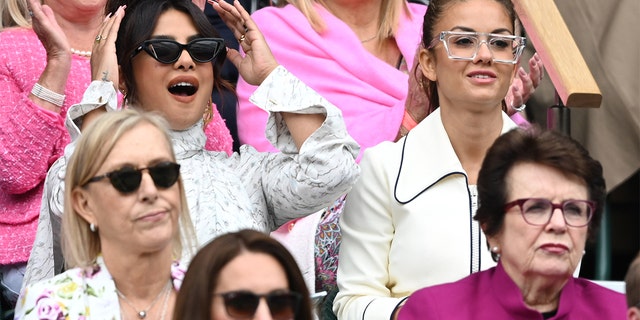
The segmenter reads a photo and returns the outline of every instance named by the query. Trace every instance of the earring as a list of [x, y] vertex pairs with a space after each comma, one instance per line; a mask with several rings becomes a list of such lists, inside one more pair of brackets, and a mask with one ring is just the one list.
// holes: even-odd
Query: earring
[[203, 119], [204, 123], [203, 128], [206, 128], [208, 124], [209, 124], [213, 117], [212, 106], [213, 104], [211, 99], [209, 99], [209, 100], [206, 106], [205, 105], [205, 110], [203, 115]]
[[120, 107], [121, 111], [122, 110], [126, 108], [127, 100], [127, 91], [125, 90], [120, 91], [122, 92], [123, 96], [122, 103]]
[[91, 232], [95, 233], [97, 229], [98, 228], [94, 225], [96, 224], [90, 223], [89, 227], [91, 231]]
[[495, 256], [496, 259], [499, 260], [501, 255], [499, 254], [500, 250], [498, 246], [495, 246], [490, 249], [490, 250], [493, 256]]

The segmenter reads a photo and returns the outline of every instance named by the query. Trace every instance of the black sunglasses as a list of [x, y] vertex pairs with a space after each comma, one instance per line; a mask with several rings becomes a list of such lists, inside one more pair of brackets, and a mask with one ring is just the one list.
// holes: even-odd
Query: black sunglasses
[[131, 59], [143, 50], [159, 62], [166, 64], [172, 64], [178, 60], [183, 50], [187, 51], [193, 60], [199, 63], [211, 62], [222, 50], [225, 46], [224, 39], [218, 38], [199, 38], [191, 41], [186, 44], [182, 44], [176, 41], [168, 39], [153, 39], [144, 41], [141, 45], [136, 48], [131, 56]]
[[265, 298], [270, 311], [271, 315], [274, 320], [290, 320], [294, 319], [299, 307], [302, 297], [298, 292], [275, 291], [267, 294], [261, 295], [256, 294], [249, 291], [233, 291], [231, 292], [214, 294], [223, 298], [227, 314], [236, 319], [253, 319], [261, 298]]
[[178, 181], [180, 165], [179, 164], [167, 161], [145, 168], [141, 168], [137, 169], [133, 167], [129, 166], [98, 176], [92, 177], [85, 185], [94, 182], [99, 181], [105, 178], [109, 178], [110, 182], [116, 190], [122, 193], [130, 193], [136, 191], [140, 186], [142, 178], [142, 171], [147, 170], [157, 188], [166, 189], [170, 187]]

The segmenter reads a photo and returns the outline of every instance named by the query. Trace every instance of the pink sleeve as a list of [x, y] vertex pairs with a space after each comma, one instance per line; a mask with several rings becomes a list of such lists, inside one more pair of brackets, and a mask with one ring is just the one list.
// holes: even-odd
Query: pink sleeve
[[205, 129], [205, 135], [207, 136], [207, 140], [205, 146], [205, 150], [216, 151], [223, 151], [230, 155], [233, 153], [232, 146], [233, 140], [224, 120], [219, 113], [215, 105], [213, 105], [212, 109], [213, 115], [212, 119], [208, 124]]
[[[63, 116], [41, 108], [30, 100], [28, 96], [34, 81], [39, 75], [40, 69], [36, 61], [39, 57], [30, 53], [36, 51], [39, 42], [34, 44], [22, 42], [19, 47], [14, 43], [8, 43], [12, 38], [3, 37], [0, 46], [0, 191], [9, 194], [21, 194], [34, 188], [44, 180], [49, 166], [62, 154], [64, 146], [69, 142], [68, 135], [63, 123]], [[12, 50], [6, 49], [13, 46]], [[16, 52], [16, 48], [22, 52]]]
[[516, 112], [510, 116], [511, 120], [512, 120], [521, 128], [527, 128], [531, 126], [527, 119], [524, 118], [520, 113]]

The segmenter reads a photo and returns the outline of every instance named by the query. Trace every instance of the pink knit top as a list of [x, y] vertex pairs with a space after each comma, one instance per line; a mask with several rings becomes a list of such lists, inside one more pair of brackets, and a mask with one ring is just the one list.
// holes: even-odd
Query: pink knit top
[[[37, 36], [31, 29], [19, 28], [11, 28], [0, 31], [0, 265], [26, 262], [29, 257], [37, 227], [37, 220], [40, 210], [44, 179], [49, 168], [55, 160], [63, 154], [64, 148], [70, 140], [69, 135], [64, 125], [64, 118], [68, 109], [72, 104], [80, 102], [83, 94], [91, 80], [91, 72], [88, 58], [73, 55], [71, 68], [64, 92], [66, 98], [59, 114], [44, 109], [28, 99], [31, 90], [46, 66], [46, 52]], [[210, 150], [221, 150], [231, 153], [231, 135], [217, 111], [214, 107], [214, 116], [206, 131], [208, 139], [206, 148]]]

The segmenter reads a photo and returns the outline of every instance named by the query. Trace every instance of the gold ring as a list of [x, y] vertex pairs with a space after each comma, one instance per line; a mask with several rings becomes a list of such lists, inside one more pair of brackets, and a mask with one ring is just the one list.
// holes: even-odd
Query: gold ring
[[245, 34], [242, 34], [238, 40], [239, 44], [240, 43], [242, 42], [246, 39]]
[[100, 42], [103, 38], [102, 35], [98, 35], [95, 39], [96, 42]]

